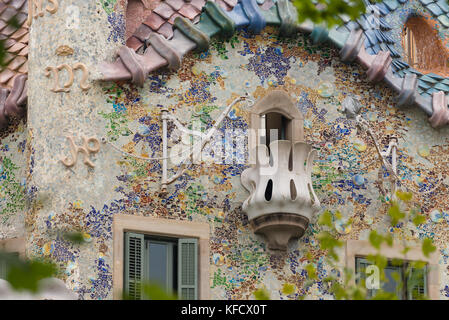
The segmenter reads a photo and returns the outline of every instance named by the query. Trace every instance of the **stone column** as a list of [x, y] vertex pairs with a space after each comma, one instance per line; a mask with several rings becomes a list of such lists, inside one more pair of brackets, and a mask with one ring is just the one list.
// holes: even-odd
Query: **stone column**
[[[90, 1], [70, 0], [59, 1], [43, 0], [41, 16], [37, 8], [32, 8], [38, 17], [32, 19], [30, 39], [28, 95], [28, 123], [30, 135], [31, 158], [29, 169], [31, 173], [28, 183], [31, 201], [27, 217], [27, 256], [43, 255], [56, 259], [63, 269], [70, 263], [71, 271], [66, 275], [72, 280], [64, 279], [69, 287], [80, 290], [83, 286], [88, 290], [92, 280], [98, 276], [96, 266], [100, 258], [109, 265], [112, 258], [112, 241], [110, 236], [106, 236], [100, 241], [91, 234], [86, 226], [86, 214], [95, 208], [99, 216], [101, 210], [113, 195], [115, 175], [108, 172], [117, 172], [116, 162], [117, 154], [113, 149], [105, 147], [101, 140], [105, 133], [105, 124], [99, 114], [100, 110], [108, 110], [103, 92], [103, 83], [93, 81], [97, 77], [95, 66], [100, 62], [112, 58], [119, 43], [108, 42], [111, 28], [100, 1]], [[69, 231], [83, 231], [89, 242], [83, 245], [74, 245], [57, 237], [57, 228]], [[99, 148], [99, 152], [85, 153], [83, 149], [72, 158], [70, 142], [67, 136], [73, 137], [74, 146], [92, 150]], [[89, 73], [88, 78], [83, 80], [83, 65]], [[83, 146], [83, 136], [90, 140], [88, 144]], [[58, 84], [55, 81], [56, 74], [59, 78]], [[60, 160], [66, 158], [66, 165]], [[101, 244], [103, 252], [99, 250]]]

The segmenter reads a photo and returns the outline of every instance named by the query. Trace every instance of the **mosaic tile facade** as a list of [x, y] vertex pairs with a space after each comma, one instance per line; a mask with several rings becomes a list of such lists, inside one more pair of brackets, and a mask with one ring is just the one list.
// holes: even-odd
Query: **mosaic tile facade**
[[[90, 68], [107, 59], [111, 61], [117, 48], [125, 42], [124, 21], [113, 8], [116, 1], [104, 1], [94, 4], [79, 4], [80, 18], [90, 22], [73, 31], [62, 28], [66, 7], [76, 2], [67, 1], [53, 17], [34, 21], [33, 26], [55, 30], [54, 34], [36, 32], [31, 40], [51, 49], [45, 51], [30, 47], [30, 74], [37, 75], [29, 81], [29, 107], [28, 122], [19, 124], [1, 138], [0, 197], [1, 218], [5, 220], [3, 238], [14, 236], [15, 230], [25, 230], [27, 237], [27, 255], [51, 257], [62, 269], [60, 276], [81, 299], [112, 299], [112, 220], [117, 213], [206, 222], [211, 225], [210, 287], [212, 299], [248, 299], [256, 289], [265, 286], [273, 299], [290, 299], [302, 296], [312, 299], [331, 299], [331, 293], [322, 281], [327, 275], [340, 273], [326, 264], [316, 238], [319, 228], [314, 219], [303, 238], [290, 243], [287, 253], [273, 255], [267, 251], [264, 239], [253, 234], [240, 207], [248, 195], [239, 181], [241, 172], [248, 167], [245, 154], [235, 154], [235, 163], [194, 165], [169, 187], [166, 196], [160, 194], [161, 162], [128, 157], [103, 143], [99, 152], [91, 157], [96, 168], [85, 167], [81, 161], [69, 170], [59, 160], [60, 156], [68, 155], [70, 150], [65, 135], [74, 135], [79, 146], [83, 135], [102, 138], [127, 152], [144, 158], [161, 156], [161, 107], [168, 108], [184, 125], [198, 121], [207, 130], [226, 105], [246, 92], [257, 100], [276, 88], [287, 91], [303, 114], [306, 141], [319, 151], [312, 177], [315, 190], [324, 210], [339, 210], [345, 219], [353, 218], [352, 227], [340, 226], [341, 239], [366, 239], [370, 230], [392, 232], [396, 238], [411, 241], [425, 237], [432, 237], [440, 255], [440, 298], [449, 298], [448, 272], [449, 252], [447, 230], [449, 221], [448, 178], [449, 128], [432, 129], [425, 113], [418, 108], [398, 109], [395, 102], [396, 93], [384, 85], [369, 83], [360, 65], [342, 63], [336, 47], [327, 44], [313, 45], [308, 35], [300, 34], [296, 39], [282, 39], [269, 27], [256, 37], [244, 30], [227, 40], [212, 40], [209, 51], [187, 54], [180, 69], [175, 72], [164, 69], [149, 75], [142, 88], [123, 82], [93, 82], [89, 92], [74, 87], [70, 93], [42, 93], [42, 88], [51, 84], [42, 71], [49, 65], [58, 65], [67, 61], [54, 55], [54, 48], [67, 44], [76, 49], [69, 62], [83, 61]], [[357, 131], [355, 125], [342, 114], [342, 102], [349, 94], [361, 101], [362, 113], [386, 148], [391, 136], [397, 137], [399, 146], [398, 171], [403, 183], [414, 190], [415, 200], [428, 221], [416, 228], [412, 223], [390, 228], [386, 216], [389, 185], [386, 181], [388, 174], [380, 165], [371, 140]], [[219, 128], [244, 132], [249, 128], [249, 106], [242, 103], [235, 107]], [[63, 230], [82, 231], [87, 244], [74, 245], [60, 236]], [[309, 289], [304, 286], [307, 274], [305, 267], [311, 261], [317, 266], [318, 281]], [[173, 127], [168, 127], [171, 144], [180, 139], [179, 132]], [[402, 19], [401, 10], [396, 10], [397, 14], [388, 17], [390, 25]], [[285, 284], [293, 285], [294, 293], [286, 295], [281, 292]], [[174, 174], [177, 169], [171, 165], [169, 173]], [[93, 24], [99, 32], [90, 33]]]

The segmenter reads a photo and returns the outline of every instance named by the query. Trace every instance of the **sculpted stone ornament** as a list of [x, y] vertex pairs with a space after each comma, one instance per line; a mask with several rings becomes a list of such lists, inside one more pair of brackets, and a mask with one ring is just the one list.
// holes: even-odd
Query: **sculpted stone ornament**
[[[44, 0], [28, 0], [28, 13], [27, 26], [31, 26], [33, 18], [34, 19], [45, 16], [44, 15], [44, 8], [43, 6]], [[47, 6], [46, 4], [45, 10], [51, 14], [55, 14], [58, 10], [59, 6], [58, 0], [46, 0], [47, 2]]]
[[[273, 128], [273, 120], [268, 120], [267, 116], [274, 113], [282, 115], [286, 120], [286, 124], [282, 125], [285, 130], [285, 140], [272, 140], [268, 147], [257, 136], [250, 133], [249, 142], [251, 167], [243, 171], [241, 177], [242, 184], [250, 193], [249, 198], [242, 204], [242, 209], [246, 214], [255, 233], [264, 235], [268, 242], [268, 248], [276, 250], [286, 250], [290, 238], [299, 238], [303, 235], [315, 213], [320, 209], [320, 203], [313, 190], [311, 178], [311, 173], [316, 152], [310, 145], [304, 142], [304, 118], [287, 92], [280, 90], [274, 90], [258, 101], [251, 110], [251, 117], [250, 124], [252, 132], [263, 130], [260, 125], [264, 115], [267, 128]], [[271, 136], [271, 132], [265, 131], [265, 136]]]
[[[96, 154], [100, 149], [100, 141], [96, 138], [93, 137], [87, 138], [84, 136], [82, 137], [83, 141], [83, 146], [76, 146], [74, 140], [74, 136], [66, 136], [70, 143], [71, 155], [71, 159], [66, 157], [60, 161], [67, 167], [71, 167], [75, 165], [77, 161], [78, 157], [78, 153], [80, 152], [84, 154], [84, 164], [92, 168], [96, 167], [94, 164], [89, 158], [90, 154]], [[92, 142], [93, 147], [88, 146]]]
[[[291, 238], [301, 238], [313, 216], [320, 208], [320, 203], [312, 187], [311, 173], [316, 152], [310, 145], [304, 142], [293, 143], [286, 140], [277, 140], [270, 143], [269, 151], [266, 145], [257, 145], [257, 156], [256, 165], [243, 171], [241, 178], [242, 184], [251, 194], [243, 204], [242, 210], [246, 213], [255, 233], [266, 235], [269, 249], [286, 250], [288, 242]], [[289, 162], [291, 156], [293, 168], [289, 170]]]
[[[88, 76], [89, 76], [89, 72], [85, 64], [81, 63], [77, 63], [72, 67], [67, 64], [62, 64], [56, 67], [52, 67], [50, 66], [45, 69], [45, 74], [47, 78], [53, 75], [54, 81], [54, 87], [50, 90], [56, 93], [61, 92], [69, 92], [73, 84], [74, 80], [74, 70], [80, 69], [82, 72], [82, 78], [80, 82], [80, 88], [84, 91], [90, 89], [90, 85], [87, 84]], [[59, 81], [59, 72], [64, 69], [68, 72], [68, 79], [64, 85], [60, 88]]]

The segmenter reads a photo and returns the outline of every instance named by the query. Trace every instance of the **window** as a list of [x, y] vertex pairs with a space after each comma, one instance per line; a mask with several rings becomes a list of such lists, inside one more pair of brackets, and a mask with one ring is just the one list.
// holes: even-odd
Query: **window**
[[[413, 269], [407, 270], [409, 267], [409, 262], [404, 262], [400, 264], [393, 264], [390, 259], [387, 266], [384, 270], [386, 279], [382, 284], [382, 288], [385, 292], [394, 293], [401, 300], [415, 300], [427, 296], [427, 266], [422, 269]], [[358, 276], [358, 282], [367, 277], [366, 268], [373, 264], [363, 257], [356, 257], [356, 273]], [[368, 297], [373, 297], [376, 293], [376, 289], [368, 289]]]
[[5, 259], [0, 260], [0, 279], [5, 279], [7, 275], [8, 271], [8, 255], [14, 258], [19, 256], [23, 258], [25, 254], [25, 238], [12, 238], [8, 239], [0, 240], [0, 252], [4, 255]]
[[272, 142], [278, 140], [291, 140], [293, 143], [304, 140], [303, 125], [303, 116], [287, 92], [280, 90], [274, 90], [269, 93], [258, 101], [252, 108], [250, 112], [250, 125], [249, 148], [250, 164], [255, 164], [256, 157], [255, 152], [256, 146], [260, 144], [264, 144], [268, 146]]
[[277, 140], [291, 140], [292, 136], [291, 127], [291, 120], [279, 113], [273, 112], [261, 115], [261, 124], [260, 143], [269, 146], [270, 143]]
[[[390, 247], [384, 243], [380, 246], [380, 253], [390, 261], [385, 272], [388, 282], [380, 283], [385, 291], [392, 292], [397, 292], [399, 298], [408, 300], [419, 299], [420, 296], [425, 295], [430, 299], [435, 300], [440, 298], [439, 263], [438, 265], [439, 255], [438, 250], [430, 254], [430, 256], [424, 256], [420, 245], [415, 246], [407, 245], [408, 250], [404, 256], [404, 245], [398, 243]], [[367, 275], [363, 271], [371, 264], [365, 257], [379, 253], [367, 240], [347, 240], [345, 248], [345, 267], [353, 271], [361, 277]], [[412, 270], [407, 276], [407, 271], [409, 264], [414, 261], [421, 261], [426, 263], [425, 268]], [[401, 291], [398, 285], [394, 279], [397, 276], [404, 285]], [[405, 262], [399, 265], [392, 262], [398, 261], [399, 259]], [[350, 279], [350, 283], [354, 284], [355, 276]], [[376, 292], [371, 292], [372, 296]], [[367, 274], [371, 275], [370, 270]]]
[[5, 259], [0, 260], [0, 279], [2, 279], [6, 280], [6, 279], [8, 272], [9, 266], [10, 266], [8, 262], [8, 256], [12, 257], [10, 258], [15, 258], [19, 257], [19, 252], [10, 252], [5, 254], [5, 252], [3, 252], [4, 256]]
[[402, 42], [405, 58], [411, 67], [423, 73], [435, 73], [445, 76], [449, 75], [448, 61], [449, 55], [447, 49], [442, 42], [435, 27], [429, 20], [419, 16], [413, 16], [407, 20], [403, 30]]
[[[113, 299], [122, 299], [123, 292], [130, 291], [136, 298], [145, 299], [145, 297], [141, 297], [140, 287], [134, 285], [147, 279], [158, 279], [166, 288], [176, 291], [180, 299], [189, 298], [210, 299], [210, 225], [207, 223], [124, 214], [116, 214], [113, 218]], [[157, 260], [163, 257], [158, 269], [152, 268], [151, 261], [155, 262], [155, 256]]]
[[136, 233], [127, 232], [125, 235], [125, 273], [124, 277], [125, 283], [124, 287], [127, 294], [131, 299], [141, 299], [145, 298], [142, 293], [140, 285], [144, 283], [157, 284], [163, 288], [168, 292], [173, 293], [178, 292], [179, 299], [193, 300], [197, 299], [198, 257], [198, 240], [193, 238], [185, 238], [181, 239], [152, 236]]
[[417, 68], [418, 66], [415, 37], [414, 38], [413, 32], [411, 28], [406, 27], [404, 30], [404, 46], [406, 54], [406, 57], [410, 66], [414, 68]]

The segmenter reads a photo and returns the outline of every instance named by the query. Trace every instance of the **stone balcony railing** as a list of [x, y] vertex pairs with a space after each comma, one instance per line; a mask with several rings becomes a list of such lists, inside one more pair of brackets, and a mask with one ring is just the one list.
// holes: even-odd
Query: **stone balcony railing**
[[286, 250], [288, 242], [291, 238], [301, 238], [313, 216], [320, 208], [320, 204], [312, 186], [311, 173], [316, 152], [310, 145], [303, 142], [294, 142], [283, 140], [278, 140], [271, 143], [268, 150], [267, 145], [258, 145], [256, 153], [256, 164], [242, 173], [241, 178], [242, 184], [250, 193], [249, 197], [243, 204], [242, 209], [246, 213], [255, 233], [264, 235], [267, 239], [269, 249]]

